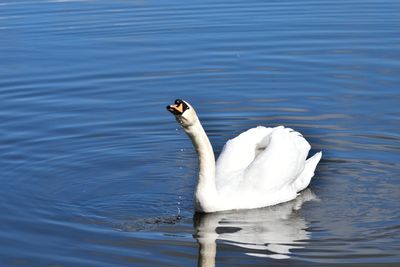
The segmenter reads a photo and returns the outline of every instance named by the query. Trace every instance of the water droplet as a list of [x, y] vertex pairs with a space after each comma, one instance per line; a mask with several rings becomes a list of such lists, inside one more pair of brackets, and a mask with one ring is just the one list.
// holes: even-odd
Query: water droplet
[[181, 212], [180, 207], [179, 207], [181, 203], [180, 199], [182, 199], [182, 198], [179, 194], [178, 199], [179, 197], [179, 201], [177, 201], [177, 206], [178, 204], [177, 208], [178, 212], [177, 217], [180, 218], [180, 214]]

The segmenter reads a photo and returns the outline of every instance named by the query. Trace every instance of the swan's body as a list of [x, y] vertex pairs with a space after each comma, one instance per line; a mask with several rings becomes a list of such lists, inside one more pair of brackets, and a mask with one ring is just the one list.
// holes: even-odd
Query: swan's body
[[260, 126], [251, 129], [228, 141], [224, 147], [216, 163], [214, 153], [209, 140], [192, 106], [185, 101], [177, 100], [174, 105], [170, 105], [166, 108], [175, 115], [177, 120], [191, 139], [199, 158], [199, 175], [194, 198], [196, 211], [203, 212], [211, 212], [236, 209], [248, 209], [264, 207], [292, 200], [296, 197], [298, 192], [306, 188], [314, 174], [315, 169], [322, 155], [321, 151], [306, 160], [310, 147], [309, 143], [297, 132], [282, 126], [270, 128]]

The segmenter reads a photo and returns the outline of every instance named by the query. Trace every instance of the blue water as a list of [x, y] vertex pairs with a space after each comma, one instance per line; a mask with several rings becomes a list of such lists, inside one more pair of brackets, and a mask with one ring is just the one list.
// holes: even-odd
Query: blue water
[[[400, 2], [395, 0], [207, 1], [92, 1], [8, 0], [0, 3], [0, 266], [215, 266], [327, 266], [331, 265], [362, 266], [399, 266], [400, 259]], [[188, 139], [165, 108], [176, 98], [186, 99], [194, 105], [217, 153], [228, 139], [251, 127], [284, 125], [300, 131], [312, 145], [312, 153], [322, 150], [324, 155], [309, 189], [292, 202], [257, 210], [193, 216], [192, 197], [197, 171], [197, 158]], [[203, 242], [213, 237], [215, 242]]]

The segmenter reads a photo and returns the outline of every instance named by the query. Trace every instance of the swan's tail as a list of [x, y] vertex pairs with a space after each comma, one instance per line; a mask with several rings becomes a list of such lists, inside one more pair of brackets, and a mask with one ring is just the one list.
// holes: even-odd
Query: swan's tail
[[305, 168], [294, 182], [294, 188], [295, 188], [297, 192], [301, 191], [306, 188], [309, 184], [311, 180], [311, 179], [314, 175], [314, 170], [315, 172], [316, 167], [320, 160], [322, 156], [322, 152], [318, 152], [306, 161]]

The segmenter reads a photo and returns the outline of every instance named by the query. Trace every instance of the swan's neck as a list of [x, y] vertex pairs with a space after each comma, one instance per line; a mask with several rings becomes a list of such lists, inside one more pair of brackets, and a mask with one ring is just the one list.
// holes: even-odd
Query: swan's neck
[[195, 123], [191, 125], [183, 128], [191, 139], [194, 147], [198, 155], [199, 163], [199, 175], [196, 189], [195, 194], [195, 206], [197, 211], [205, 212], [209, 212], [213, 211], [216, 201], [217, 193], [215, 181], [215, 159], [213, 149], [211, 144], [198, 118]]

